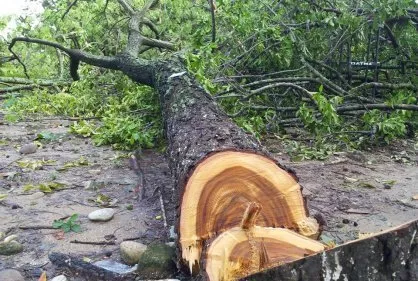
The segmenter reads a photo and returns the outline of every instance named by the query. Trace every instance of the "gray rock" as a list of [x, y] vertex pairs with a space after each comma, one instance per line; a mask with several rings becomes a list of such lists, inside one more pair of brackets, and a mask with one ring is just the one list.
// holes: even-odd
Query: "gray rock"
[[67, 281], [67, 280], [66, 276], [62, 275], [60, 275], [55, 277], [50, 281]]
[[5, 239], [4, 237], [4, 242], [7, 243], [11, 242], [12, 241], [17, 239], [19, 237], [16, 235], [11, 235], [7, 236]]
[[115, 212], [114, 209], [110, 208], [103, 208], [105, 209], [100, 209], [89, 213], [88, 218], [92, 221], [108, 221], [112, 219], [114, 215]]
[[147, 246], [141, 243], [136, 242], [132, 241], [125, 241], [120, 244], [120, 252], [122, 260], [126, 263], [130, 265], [132, 265], [136, 264], [141, 256], [145, 251], [147, 248]]
[[38, 148], [38, 146], [34, 143], [28, 143], [30, 144], [25, 144], [20, 148], [19, 153], [24, 154], [31, 154], [36, 152]]
[[148, 246], [146, 251], [142, 254], [138, 262], [138, 268], [137, 272], [140, 278], [145, 279], [160, 279], [169, 278], [175, 275], [177, 269], [174, 261], [175, 259], [175, 249], [164, 244], [159, 243], [155, 244], [152, 244]]
[[12, 240], [14, 241], [6, 242], [0, 242], [0, 255], [8, 255], [6, 256], [13, 255], [19, 253], [23, 251], [23, 247], [19, 242]]
[[3, 281], [25, 281], [24, 278], [20, 272], [16, 270], [12, 269], [6, 269], [1, 271], [0, 272], [0, 280]]
[[170, 239], [176, 240], [174, 239], [177, 239], [177, 235], [175, 231], [174, 224], [172, 227], [171, 225], [169, 231]]
[[114, 272], [120, 274], [124, 274], [133, 272], [137, 269], [137, 265], [133, 266], [133, 267], [110, 260], [102, 260], [94, 263], [94, 265], [100, 267], [109, 271]]
[[166, 242], [165, 244], [170, 247], [175, 247], [175, 242]]

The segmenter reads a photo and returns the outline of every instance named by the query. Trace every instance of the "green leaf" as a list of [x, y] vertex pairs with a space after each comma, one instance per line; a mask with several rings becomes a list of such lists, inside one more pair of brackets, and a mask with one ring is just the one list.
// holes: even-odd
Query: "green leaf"
[[72, 225], [71, 230], [74, 232], [81, 232], [81, 226], [77, 224], [73, 224], [75, 225]]
[[61, 220], [54, 220], [53, 225], [52, 223], [52, 227], [57, 228], [61, 228], [64, 224], [65, 223]]

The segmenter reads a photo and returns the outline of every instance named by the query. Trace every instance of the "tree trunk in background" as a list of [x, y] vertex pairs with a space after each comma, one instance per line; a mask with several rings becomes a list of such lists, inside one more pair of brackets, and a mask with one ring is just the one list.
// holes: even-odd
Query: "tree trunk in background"
[[353, 241], [322, 253], [291, 263], [278, 267], [266, 270], [257, 274], [248, 277], [241, 280], [256, 281], [269, 281], [273, 280], [290, 281], [404, 281], [418, 281], [418, 221], [414, 221], [371, 237], [359, 240]]

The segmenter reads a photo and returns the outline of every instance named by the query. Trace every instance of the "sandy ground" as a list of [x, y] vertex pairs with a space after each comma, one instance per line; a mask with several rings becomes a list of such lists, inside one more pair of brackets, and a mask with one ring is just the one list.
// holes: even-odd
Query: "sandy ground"
[[[125, 154], [105, 146], [95, 147], [89, 139], [67, 134], [69, 122], [64, 120], [48, 120], [7, 124], [0, 111], [0, 194], [7, 194], [7, 198], [0, 202], [0, 231], [18, 235], [18, 241], [25, 245], [22, 253], [8, 257], [0, 256], [0, 268], [19, 268], [29, 280], [38, 280], [41, 270], [46, 269], [53, 275], [58, 274], [48, 261], [48, 253], [55, 252], [73, 254], [96, 260], [110, 258], [119, 262], [118, 244], [129, 237], [145, 243], [157, 240], [166, 242], [170, 240], [169, 229], [174, 223], [175, 205], [172, 201], [172, 181], [168, 167], [162, 153], [155, 151], [145, 151], [140, 161], [146, 180], [146, 199], [138, 200], [137, 176], [131, 169]], [[418, 200], [411, 199], [418, 194], [418, 140], [403, 140], [392, 146], [359, 153], [339, 153], [324, 162], [319, 161], [291, 162], [277, 141], [270, 139], [266, 144], [280, 162], [293, 168], [297, 173], [304, 188], [304, 194], [308, 197], [311, 213], [325, 222], [322, 239], [338, 244], [418, 218]], [[108, 196], [117, 213], [110, 222], [94, 223], [88, 220], [87, 215], [101, 206], [94, 201], [101, 194]], [[21, 229], [36, 226], [51, 226], [53, 221], [74, 214], [78, 214], [82, 233], [64, 233], [55, 229]], [[40, 132], [52, 132], [57, 138], [51, 141], [40, 140], [42, 147], [32, 154], [24, 155], [19, 154], [19, 147], [34, 140]], [[26, 184], [35, 184], [57, 182], [64, 184], [64, 188], [42, 196], [38, 190], [23, 191]], [[52, 160], [36, 170], [19, 166], [19, 161]], [[158, 188], [162, 190], [168, 226], [164, 227], [159, 197]], [[77, 161], [83, 156], [89, 164], [60, 170], [67, 163]], [[69, 243], [74, 240], [96, 242], [115, 242], [115, 245], [88, 245]]]

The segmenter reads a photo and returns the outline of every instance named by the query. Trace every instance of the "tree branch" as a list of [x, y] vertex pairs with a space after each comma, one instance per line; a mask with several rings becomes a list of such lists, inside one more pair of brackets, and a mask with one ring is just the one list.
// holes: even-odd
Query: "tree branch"
[[215, 12], [216, 6], [215, 8], [214, 0], [208, 0], [208, 1], [210, 8], [211, 15], [212, 27], [212, 42], [214, 43], [216, 40], [216, 27]]
[[393, 84], [389, 83], [371, 82], [369, 83], [364, 83], [356, 87], [351, 89], [349, 92], [351, 94], [358, 92], [362, 90], [373, 88], [388, 89], [392, 90], [405, 89], [417, 91], [417, 87], [415, 85], [407, 83]]
[[67, 8], [63, 15], [62, 15], [61, 19], [62, 21], [69, 12], [73, 6], [77, 4], [78, 0], [74, 0]]
[[418, 105], [404, 104], [391, 105], [385, 104], [364, 104], [362, 105], [350, 105], [337, 107], [336, 110], [339, 113], [352, 111], [363, 110], [377, 109], [382, 110], [405, 110], [418, 111]]
[[131, 16], [135, 14], [135, 10], [132, 8], [130, 4], [129, 4], [124, 0], [117, 0], [119, 4], [120, 4], [127, 14]]
[[69, 55], [72, 62], [71, 65], [71, 74], [73, 78], [78, 78], [78, 74], [75, 73], [79, 62], [83, 62], [91, 65], [108, 69], [119, 70], [123, 72], [136, 82], [147, 85], [152, 86], [154, 82], [153, 80], [154, 62], [139, 59], [135, 56], [131, 56], [130, 54], [123, 53], [113, 57], [95, 55], [78, 49], [73, 49], [67, 48], [55, 42], [40, 39], [24, 37], [17, 37], [12, 40], [9, 46], [10, 51], [17, 42], [23, 42], [34, 43], [59, 49]]

